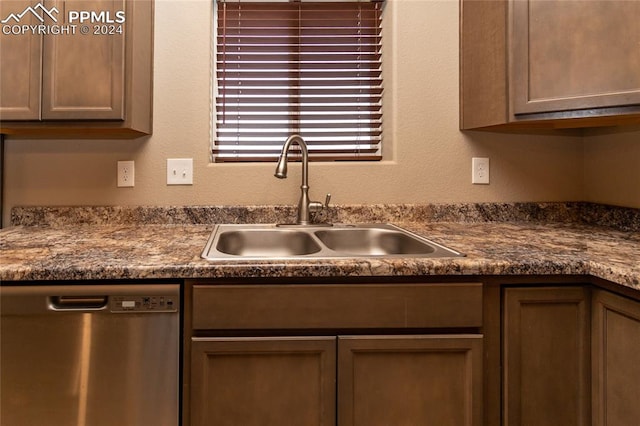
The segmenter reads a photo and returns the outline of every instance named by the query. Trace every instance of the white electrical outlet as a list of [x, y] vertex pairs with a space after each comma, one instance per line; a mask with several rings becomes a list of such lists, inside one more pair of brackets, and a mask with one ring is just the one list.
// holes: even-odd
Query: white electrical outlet
[[185, 158], [183, 159], [167, 159], [167, 185], [193, 185], [193, 159], [189, 158]]
[[474, 157], [472, 160], [472, 184], [489, 184], [489, 173], [490, 169], [489, 164], [489, 158], [481, 158]]
[[117, 187], [134, 187], [135, 181], [135, 165], [134, 161], [117, 161]]

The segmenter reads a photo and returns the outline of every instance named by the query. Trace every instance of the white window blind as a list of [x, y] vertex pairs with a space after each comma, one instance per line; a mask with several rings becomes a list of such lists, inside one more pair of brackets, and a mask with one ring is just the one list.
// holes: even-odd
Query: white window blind
[[270, 161], [276, 159], [285, 140], [292, 134], [300, 134], [308, 145], [310, 160], [377, 160], [381, 158], [382, 93], [381, 54], [381, 2], [243, 2], [218, 0], [215, 66], [215, 128], [212, 155], [216, 162], [239, 161]]

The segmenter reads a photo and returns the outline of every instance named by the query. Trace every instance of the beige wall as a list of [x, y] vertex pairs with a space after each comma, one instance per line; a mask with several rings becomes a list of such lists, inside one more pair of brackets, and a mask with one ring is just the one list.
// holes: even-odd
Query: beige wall
[[584, 176], [586, 201], [640, 208], [640, 131], [630, 131], [621, 133], [590, 135], [584, 139]]
[[[615, 145], [607, 145], [608, 136], [576, 137], [506, 135], [473, 132], [461, 133], [458, 129], [458, 0], [387, 0], [384, 35], [385, 73], [384, 161], [380, 163], [313, 163], [310, 172], [311, 198], [323, 199], [326, 192], [332, 193], [334, 203], [389, 203], [503, 201], [571, 201], [588, 200], [640, 207], [637, 189], [631, 172], [620, 172], [617, 162], [630, 160], [615, 147], [622, 147], [638, 158], [637, 132], [627, 137], [616, 135]], [[210, 164], [208, 154], [210, 131], [210, 0], [156, 0], [154, 132], [151, 137], [130, 141], [57, 141], [7, 140], [5, 209], [18, 205], [160, 205], [293, 204], [298, 199], [299, 166], [292, 166], [289, 179], [283, 181], [273, 178], [273, 164]], [[166, 186], [166, 158], [194, 158], [194, 186]], [[491, 157], [491, 185], [470, 184], [471, 156]], [[116, 164], [117, 160], [135, 160], [136, 186], [132, 188], [116, 188]], [[595, 167], [594, 161], [602, 156], [607, 168], [601, 173], [608, 178], [600, 181], [589, 170]]]

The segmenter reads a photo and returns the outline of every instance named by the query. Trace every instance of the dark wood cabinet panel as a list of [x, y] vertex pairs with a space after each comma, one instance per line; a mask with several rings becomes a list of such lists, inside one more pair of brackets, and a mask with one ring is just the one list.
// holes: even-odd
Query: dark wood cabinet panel
[[[0, 34], [0, 120], [37, 120], [40, 116], [40, 92], [41, 70], [42, 36], [34, 35], [30, 32], [15, 34], [10, 31], [7, 35], [3, 30]], [[31, 5], [34, 1], [26, 0], [0, 1], [0, 19], [8, 18], [12, 13], [21, 12]], [[34, 15], [28, 14], [21, 18], [22, 24], [31, 25], [37, 25], [38, 23]], [[5, 27], [10, 28], [17, 23], [10, 19]]]
[[335, 425], [335, 405], [336, 337], [322, 337], [272, 338], [193, 338], [192, 346], [191, 385], [191, 426], [215, 426], [280, 426], [284, 425], [327, 426]]
[[[109, 25], [105, 25], [106, 34], [94, 32], [102, 28], [103, 24], [89, 24], [90, 33], [86, 34], [61, 34], [44, 38], [42, 116], [42, 120], [59, 119], [79, 120], [90, 119], [96, 120], [103, 119], [124, 120], [124, 83], [125, 61], [124, 63], [126, 21], [122, 24], [112, 24], [113, 32], [109, 33]], [[69, 10], [79, 11], [90, 10], [108, 13], [110, 17], [115, 17], [117, 12], [126, 10], [126, 0], [56, 0], [50, 4], [60, 11], [58, 22], [61, 25], [72, 25], [67, 20]], [[116, 31], [116, 27], [122, 29], [121, 33]]]
[[317, 425], [338, 425], [441, 424], [467, 426], [482, 425], [482, 335], [421, 335], [417, 336], [337, 336], [338, 346], [336, 350], [336, 337], [192, 338], [191, 349], [190, 424], [195, 426], [206, 425], [280, 425], [284, 424]]
[[284, 285], [199, 285], [194, 288], [194, 308], [193, 329], [288, 329], [409, 328], [480, 327], [482, 323], [482, 283], [466, 283], [360, 284]]
[[467, 129], [518, 132], [534, 132], [566, 129], [640, 124], [640, 24], [640, 2], [620, 0], [461, 0], [460, 37], [460, 129]]
[[508, 288], [504, 290], [503, 341], [503, 425], [516, 425], [547, 426], [553, 424], [586, 426], [591, 424], [590, 405], [590, 307], [587, 290], [583, 287], [541, 288]]
[[[57, 21], [46, 17], [43, 25], [67, 29], [44, 34], [2, 35], [0, 70], [1, 74], [0, 132], [11, 138], [132, 138], [152, 133], [153, 71], [153, 40], [154, 0], [49, 0], [42, 3]], [[20, 13], [37, 1], [2, 1], [2, 16]], [[82, 23], [78, 21], [69, 22], [69, 11], [94, 12], [94, 17]], [[22, 19], [34, 19], [35, 14], [27, 13]]]
[[338, 336], [338, 422], [339, 426], [364, 425], [370, 426], [407, 425], [436, 425], [469, 426], [482, 424], [482, 335], [434, 335], [425, 336]]
[[593, 297], [592, 350], [593, 372], [593, 426], [623, 426], [640, 424], [640, 405], [637, 398], [640, 393], [640, 303], [602, 290], [596, 290]]
[[513, 2], [512, 55], [513, 114], [519, 114], [586, 109], [640, 104], [640, 1], [593, 1], [575, 0], [549, 1], [521, 0]]

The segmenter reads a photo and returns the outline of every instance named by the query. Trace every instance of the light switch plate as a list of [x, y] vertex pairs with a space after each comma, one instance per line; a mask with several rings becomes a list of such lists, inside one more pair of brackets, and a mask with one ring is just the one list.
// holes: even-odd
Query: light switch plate
[[167, 159], [167, 185], [193, 185], [193, 159], [189, 158], [182, 158], [180, 159]]

